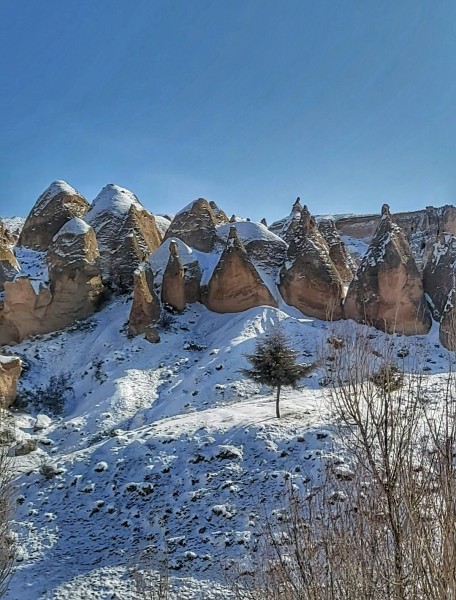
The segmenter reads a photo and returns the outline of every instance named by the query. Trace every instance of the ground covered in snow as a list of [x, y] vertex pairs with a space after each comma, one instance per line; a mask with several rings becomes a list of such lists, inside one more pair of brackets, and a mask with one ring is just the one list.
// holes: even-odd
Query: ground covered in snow
[[[274, 417], [273, 393], [268, 389], [248, 381], [239, 370], [248, 365], [244, 355], [253, 351], [256, 339], [280, 325], [299, 355], [300, 362], [310, 363], [328, 355], [328, 338], [349, 329], [367, 329], [349, 322], [324, 323], [303, 317], [282, 303], [281, 308], [259, 307], [240, 314], [215, 314], [196, 304], [176, 318], [169, 329], [160, 331], [161, 343], [152, 345], [140, 336], [129, 340], [125, 328], [132, 300], [122, 296], [88, 320], [64, 331], [15, 346], [13, 352], [24, 359], [26, 370], [21, 381], [21, 396], [47, 385], [51, 376], [67, 373], [71, 387], [62, 416], [55, 416], [41, 407], [16, 410], [12, 424], [18, 444], [34, 439], [37, 450], [14, 459], [17, 472], [17, 509], [14, 523], [20, 552], [7, 600], [76, 600], [137, 598], [131, 575], [149, 549], [153, 569], [159, 560], [167, 560], [175, 598], [216, 600], [230, 597], [225, 587], [224, 569], [230, 559], [240, 560], [256, 546], [262, 515], [280, 509], [288, 481], [304, 491], [311, 489], [329, 464], [348, 465], [332, 425], [328, 388], [325, 384], [325, 359], [301, 385], [299, 390], [284, 390], [281, 421]], [[412, 338], [371, 333], [378, 345], [392, 344], [393, 353], [428, 374], [429, 386], [437, 391], [448, 369], [448, 353], [440, 348], [436, 327], [429, 336]]]

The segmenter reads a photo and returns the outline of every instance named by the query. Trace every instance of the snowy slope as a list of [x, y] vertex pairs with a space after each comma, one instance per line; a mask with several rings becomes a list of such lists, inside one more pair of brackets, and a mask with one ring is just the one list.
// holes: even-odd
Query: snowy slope
[[[154, 547], [156, 555], [166, 540], [175, 598], [229, 599], [224, 589], [222, 564], [229, 558], [239, 559], [255, 543], [262, 510], [281, 506], [286, 478], [303, 490], [312, 488], [326, 464], [347, 462], [331, 429], [331, 419], [321, 369], [302, 381], [302, 389], [283, 393], [283, 420], [275, 419], [271, 391], [245, 379], [239, 370], [247, 365], [244, 354], [252, 351], [256, 339], [280, 323], [304, 363], [314, 361], [332, 333], [363, 328], [347, 321], [331, 324], [308, 319], [282, 305], [282, 310], [262, 306], [240, 314], [214, 314], [197, 304], [176, 319], [171, 330], [161, 332], [162, 342], [152, 345], [140, 337], [128, 339], [124, 330], [131, 303], [127, 298], [119, 298], [89, 320], [60, 333], [13, 347], [29, 366], [21, 382], [22, 393], [46, 383], [51, 375], [70, 372], [75, 392], [62, 418], [35, 420], [35, 414], [16, 414], [16, 434], [19, 439], [35, 438], [39, 450], [16, 460], [18, 505], [15, 517], [20, 556], [7, 600], [136, 598], [129, 573], [145, 547]], [[410, 345], [410, 361], [430, 370], [429, 384], [437, 388], [447, 366], [447, 354], [437, 345], [437, 329], [424, 338], [387, 337], [375, 332], [379, 345], [387, 338], [396, 349]], [[57, 476], [46, 480], [38, 470], [43, 463], [55, 465]]]

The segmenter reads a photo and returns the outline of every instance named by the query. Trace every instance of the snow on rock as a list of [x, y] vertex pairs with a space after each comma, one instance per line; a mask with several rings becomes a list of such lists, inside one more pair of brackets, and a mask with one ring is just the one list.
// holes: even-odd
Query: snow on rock
[[83, 220], [77, 217], [75, 217], [67, 222], [57, 233], [52, 240], [55, 241], [60, 237], [66, 235], [71, 235], [78, 236], [87, 234], [90, 230], [90, 226]]
[[24, 224], [17, 245], [40, 251], [46, 251], [56, 233], [66, 222], [74, 217], [84, 217], [89, 207], [88, 203], [84, 197], [71, 186], [63, 181], [55, 181], [40, 195]]
[[133, 275], [135, 270], [144, 259], [161, 244], [161, 236], [157, 228], [154, 216], [145, 209], [134, 194], [130, 191], [113, 184], [109, 184], [98, 194], [85, 218], [86, 222], [95, 230], [99, 247], [101, 268], [105, 279], [124, 291], [133, 287]]

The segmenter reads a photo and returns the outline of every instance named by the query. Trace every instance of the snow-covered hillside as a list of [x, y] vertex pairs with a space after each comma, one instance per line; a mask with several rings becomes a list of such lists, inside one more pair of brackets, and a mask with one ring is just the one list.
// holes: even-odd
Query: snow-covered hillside
[[[51, 376], [64, 372], [70, 374], [74, 391], [61, 418], [46, 419], [27, 412], [15, 413], [15, 436], [20, 440], [34, 438], [39, 449], [16, 459], [18, 504], [15, 520], [19, 549], [17, 568], [7, 596], [8, 600], [64, 599], [75, 600], [136, 598], [130, 574], [145, 548], [152, 547], [157, 557], [166, 544], [175, 598], [229, 599], [224, 582], [224, 568], [230, 559], [240, 560], [255, 544], [262, 512], [280, 508], [287, 479], [304, 491], [311, 488], [327, 465], [337, 463], [343, 468], [347, 460], [332, 429], [327, 389], [322, 368], [316, 369], [297, 391], [284, 391], [281, 421], [275, 419], [272, 391], [246, 380], [239, 370], [247, 365], [245, 354], [253, 350], [256, 339], [279, 324], [298, 351], [300, 362], [312, 362], [328, 348], [327, 339], [334, 333], [364, 327], [345, 322], [331, 324], [309, 319], [282, 303], [280, 309], [261, 307], [237, 314], [213, 314], [197, 303], [176, 319], [169, 330], [160, 330], [161, 342], [153, 345], [140, 337], [127, 339], [125, 326], [130, 308], [130, 299], [121, 296], [89, 320], [60, 333], [52, 334], [13, 347], [29, 367], [21, 379], [22, 393], [46, 384]], [[395, 353], [406, 345], [410, 348], [407, 360], [429, 373], [429, 385], [436, 388], [448, 367], [448, 354], [439, 347], [437, 328], [428, 336], [407, 338], [371, 332], [378, 344], [390, 343]], [[53, 476], [46, 480], [41, 466], [53, 465]]]
[[2, 217], [1, 220], [4, 224], [7, 229], [13, 233], [20, 232], [25, 222], [25, 218], [23, 217], [13, 216], [13, 217], [6, 218], [8, 217]]

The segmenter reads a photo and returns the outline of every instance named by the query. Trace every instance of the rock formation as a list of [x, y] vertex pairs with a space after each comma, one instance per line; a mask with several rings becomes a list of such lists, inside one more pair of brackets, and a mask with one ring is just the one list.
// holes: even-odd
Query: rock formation
[[296, 307], [305, 315], [325, 320], [335, 320], [343, 317], [342, 304], [344, 292], [343, 283], [339, 273], [331, 258], [328, 246], [305, 205], [301, 212], [299, 228], [294, 228], [294, 237], [288, 248], [287, 259], [280, 273], [280, 292], [287, 304]]
[[51, 293], [53, 298], [50, 308], [50, 317], [58, 322], [63, 322], [65, 326], [75, 320], [86, 318], [93, 314], [102, 301], [104, 291], [101, 276], [98, 245], [94, 230], [78, 217], [66, 223], [56, 235], [49, 249], [47, 258]]
[[[254, 266], [268, 272], [275, 280], [279, 270], [284, 261], [287, 249], [286, 243], [280, 238], [267, 229], [264, 225], [247, 221], [240, 221], [236, 223], [237, 236], [246, 250], [249, 259], [253, 262]], [[231, 225], [227, 223], [217, 229], [217, 236], [226, 242], [229, 236]]]
[[133, 301], [129, 319], [129, 331], [130, 335], [134, 336], [145, 333], [147, 327], [157, 322], [160, 317], [161, 308], [159, 299], [154, 289], [154, 278], [152, 270], [148, 264], [143, 264], [134, 273], [134, 290]]
[[47, 333], [61, 329], [80, 319], [86, 318], [95, 312], [101, 301], [103, 290], [98, 262], [99, 258], [98, 249], [94, 231], [85, 222], [77, 217], [66, 223], [54, 237], [49, 249], [47, 257], [50, 281], [49, 283], [26, 276], [18, 277], [13, 281], [5, 283], [5, 297], [0, 306], [0, 344], [8, 344], [17, 343], [32, 335]]
[[163, 277], [161, 297], [164, 304], [179, 312], [183, 311], [186, 305], [185, 284], [185, 279], [184, 268], [179, 258], [178, 247], [176, 241], [171, 241], [169, 245], [170, 256]]
[[456, 351], [456, 286], [450, 293], [442, 314], [440, 322], [439, 335], [440, 341], [445, 348], [452, 351]]
[[288, 243], [292, 242], [295, 237], [295, 233], [300, 229], [300, 225], [302, 206], [299, 196], [294, 203], [291, 212], [289, 216], [272, 224], [269, 229], [275, 234], [284, 240]]
[[113, 184], [106, 185], [95, 199], [85, 219], [95, 231], [99, 246], [101, 267], [104, 278], [122, 290], [129, 289], [133, 286], [133, 274], [135, 270], [144, 259], [160, 245], [161, 237], [156, 226], [155, 219], [142, 205], [132, 192]]
[[211, 205], [207, 200], [200, 198], [192, 203], [176, 214], [167, 231], [164, 240], [174, 237], [178, 238], [189, 246], [203, 252], [211, 252], [218, 240], [216, 229], [221, 222], [227, 222], [228, 220], [222, 211], [215, 212]]
[[[439, 233], [450, 233], [456, 236], [456, 208], [451, 205], [436, 208], [429, 206], [422, 210], [393, 214], [393, 220], [403, 231], [406, 236], [418, 267], [420, 271], [426, 263], [432, 250], [433, 245]], [[336, 218], [336, 227], [340, 234], [363, 240], [369, 244], [380, 222], [380, 217], [376, 215], [355, 216]]]
[[424, 296], [422, 281], [417, 267], [406, 238], [399, 226], [393, 222], [388, 205], [383, 205], [380, 223], [369, 248], [349, 288], [345, 302], [345, 316], [390, 333], [396, 332], [408, 335], [427, 333], [431, 326], [431, 320]]
[[15, 400], [17, 392], [17, 382], [20, 376], [22, 369], [22, 363], [19, 357], [9, 356], [0, 355], [0, 407], [9, 407]]
[[236, 226], [232, 225], [230, 231], [226, 246], [214, 271], [209, 281], [206, 294], [203, 300], [207, 307], [213, 311], [223, 313], [240, 312], [256, 306], [268, 305], [276, 307], [277, 303], [268, 288], [263, 282], [255, 268], [249, 259], [246, 251], [239, 239], [236, 230]]
[[456, 244], [456, 237], [448, 233], [441, 233], [438, 237], [433, 247], [433, 251], [425, 266], [423, 273], [423, 281], [424, 291], [427, 295], [432, 313], [436, 320], [440, 321], [443, 315], [450, 293], [455, 287]]
[[82, 195], [64, 181], [54, 181], [41, 195], [26, 220], [18, 241], [18, 245], [41, 251], [46, 251], [51, 243], [54, 236], [66, 222], [75, 217], [84, 217], [89, 208], [89, 204]]
[[228, 218], [224, 211], [218, 207], [218, 206], [214, 201], [210, 201], [209, 204], [212, 210], [216, 220], [217, 225], [223, 224], [228, 222]]
[[0, 224], [0, 292], [4, 291], [4, 285], [6, 281], [12, 281], [20, 271], [20, 267], [18, 261], [17, 261], [12, 248], [11, 243], [7, 230], [3, 230]]
[[337, 270], [344, 284], [347, 285], [351, 282], [356, 271], [355, 265], [350, 255], [335, 226], [334, 220], [330, 219], [323, 219], [318, 225], [319, 229], [329, 248], [329, 255]]

